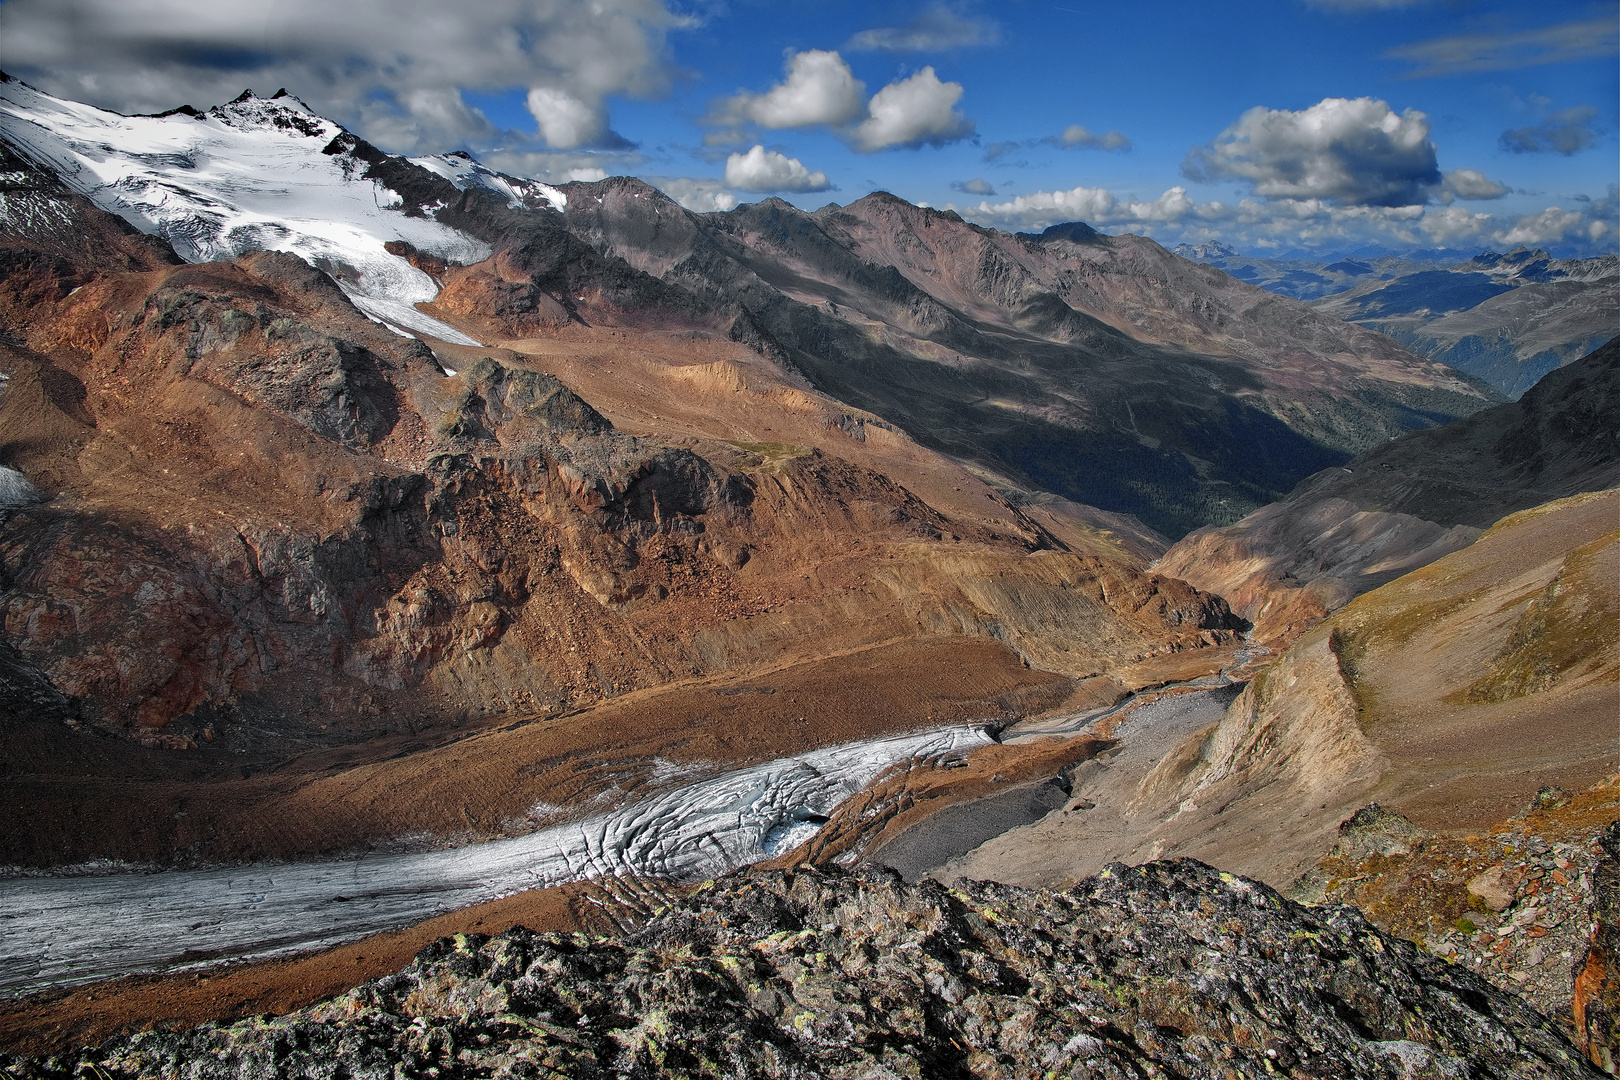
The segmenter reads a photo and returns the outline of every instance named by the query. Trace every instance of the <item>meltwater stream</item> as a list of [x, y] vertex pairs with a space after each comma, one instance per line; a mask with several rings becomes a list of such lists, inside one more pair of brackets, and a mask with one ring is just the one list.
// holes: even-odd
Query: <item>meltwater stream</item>
[[207, 959], [246, 958], [328, 946], [520, 891], [612, 874], [634, 874], [698, 881], [785, 851], [806, 839], [835, 807], [897, 762], [952, 756], [993, 741], [983, 728], [962, 726], [838, 746], [745, 768], [667, 792], [605, 814], [516, 838], [415, 854], [370, 855], [354, 860], [80, 877], [19, 877], [0, 880], [0, 994], [12, 995]]

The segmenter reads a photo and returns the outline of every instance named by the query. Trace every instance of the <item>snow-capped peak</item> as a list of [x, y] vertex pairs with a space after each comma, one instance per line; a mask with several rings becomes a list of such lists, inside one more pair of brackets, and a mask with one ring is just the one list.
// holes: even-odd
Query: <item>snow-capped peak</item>
[[406, 215], [401, 196], [367, 174], [366, 164], [341, 151], [337, 140], [348, 133], [286, 92], [264, 99], [250, 92], [202, 113], [190, 108], [155, 116], [128, 116], [52, 97], [13, 78], [0, 83], [0, 137], [30, 158], [54, 170], [67, 185], [143, 231], [162, 236], [189, 262], [228, 259], [256, 249], [291, 251], [331, 274], [358, 308], [380, 322], [462, 344], [479, 344], [414, 307], [437, 296], [438, 285], [426, 274], [384, 248], [396, 240], [451, 262], [470, 263], [489, 257], [490, 249], [483, 242], [420, 214]]

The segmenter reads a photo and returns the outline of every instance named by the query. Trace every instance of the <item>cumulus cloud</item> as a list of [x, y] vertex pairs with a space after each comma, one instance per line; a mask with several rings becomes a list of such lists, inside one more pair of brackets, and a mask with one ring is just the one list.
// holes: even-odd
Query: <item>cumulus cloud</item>
[[992, 184], [980, 176], [969, 180], [952, 182], [950, 186], [955, 190], [974, 195], [985, 196], [994, 196], [996, 192]]
[[599, 141], [607, 130], [607, 112], [600, 102], [594, 104], [584, 101], [565, 90], [552, 87], [535, 87], [529, 91], [526, 101], [529, 112], [534, 116], [543, 137], [550, 146], [563, 150]]
[[1509, 188], [1488, 178], [1481, 172], [1471, 169], [1458, 169], [1445, 173], [1443, 181], [1443, 198], [1452, 197], [1468, 200], [1489, 200], [1503, 197], [1509, 193]]
[[648, 182], [655, 186], [684, 208], [699, 213], [729, 211], [738, 205], [738, 199], [719, 181], [693, 178], [647, 178]]
[[1620, 40], [1613, 14], [1596, 18], [1574, 21], [1523, 32], [1458, 34], [1395, 48], [1385, 53], [1388, 57], [1409, 62], [1413, 66], [1403, 77], [1416, 78], [1513, 69], [1607, 56], [1616, 53]]
[[1399, 206], [1426, 203], [1442, 182], [1425, 114], [1411, 109], [1397, 115], [1386, 102], [1366, 97], [1355, 99], [1328, 98], [1302, 111], [1257, 107], [1247, 111], [1209, 145], [1192, 150], [1182, 168], [1190, 179], [1205, 181], [1229, 176], [1249, 181], [1257, 194], [1270, 198], [1321, 198], [1344, 205]]
[[266, 94], [285, 85], [315, 108], [392, 151], [438, 150], [498, 135], [487, 118], [460, 99], [462, 89], [502, 93], [516, 87], [544, 88], [568, 98], [544, 99], [539, 133], [556, 147], [584, 145], [588, 139], [610, 139], [605, 100], [612, 95], [653, 96], [665, 91], [672, 77], [666, 34], [684, 21], [660, 0], [486, 0], [455, 8], [434, 0], [280, 0], [273, 4], [221, 3], [211, 0], [6, 0], [0, 66], [50, 92], [123, 112], [156, 111], [184, 103], [206, 105], [231, 99], [247, 84]]
[[873, 96], [868, 105], [868, 117], [853, 130], [851, 140], [856, 150], [871, 151], [898, 146], [942, 145], [962, 139], [974, 133], [974, 122], [954, 108], [965, 90], [960, 83], [940, 81], [933, 68], [929, 65], [908, 78], [890, 83]]
[[901, 26], [869, 29], [853, 35], [844, 47], [852, 51], [889, 51], [893, 52], [942, 51], [958, 48], [998, 44], [1000, 37], [999, 27], [994, 22], [970, 18], [944, 5], [936, 5], [925, 10]]
[[1598, 112], [1593, 106], [1578, 106], [1549, 113], [1540, 124], [1505, 131], [1500, 135], [1499, 144], [1503, 150], [1518, 154], [1547, 152], [1570, 156], [1596, 144], [1596, 131], [1593, 123]]
[[1585, 213], [1553, 207], [1549, 207], [1539, 213], [1523, 217], [1498, 236], [1504, 246], [1543, 246], [1571, 239], [1599, 239], [1610, 229], [1607, 222], [1590, 218]]
[[856, 119], [863, 111], [865, 88], [837, 51], [809, 50], [787, 55], [785, 80], [762, 94], [741, 93], [716, 103], [710, 122], [734, 127], [749, 122], [770, 129], [796, 128], [817, 125], [839, 125]]
[[798, 160], [756, 144], [747, 153], [733, 153], [728, 157], [725, 170], [725, 183], [733, 188], [753, 192], [813, 192], [826, 190], [831, 187], [825, 172], [811, 172]]
[[1043, 143], [1065, 149], [1098, 149], [1114, 152], [1128, 150], [1132, 147], [1130, 139], [1120, 132], [1113, 131], [1097, 134], [1080, 125], [1070, 125], [1061, 134], [1044, 138]]
[[1494, 221], [1492, 215], [1455, 206], [1427, 210], [1418, 225], [1431, 242], [1439, 246], [1454, 246], [1476, 241], [1485, 234]]

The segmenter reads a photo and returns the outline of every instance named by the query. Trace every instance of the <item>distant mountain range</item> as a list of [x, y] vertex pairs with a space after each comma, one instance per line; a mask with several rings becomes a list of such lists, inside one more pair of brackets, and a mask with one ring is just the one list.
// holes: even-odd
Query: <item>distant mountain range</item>
[[1620, 258], [1556, 259], [1543, 250], [1520, 248], [1508, 253], [1484, 253], [1465, 259], [1446, 252], [1415, 256], [1333, 256], [1325, 259], [1248, 257], [1218, 242], [1177, 246], [1176, 254], [1220, 268], [1233, 276], [1279, 294], [1310, 302], [1320, 311], [1387, 334], [1416, 352], [1481, 378], [1512, 399], [1518, 397], [1548, 372], [1597, 348], [1620, 331]]

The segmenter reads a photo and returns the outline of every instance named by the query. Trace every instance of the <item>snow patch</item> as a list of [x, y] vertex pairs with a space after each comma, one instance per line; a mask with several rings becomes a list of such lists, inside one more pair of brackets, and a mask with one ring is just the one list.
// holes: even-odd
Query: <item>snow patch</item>
[[510, 209], [545, 209], [566, 210], [567, 198], [559, 189], [535, 180], [514, 177], [493, 171], [479, 163], [469, 155], [460, 152], [447, 155], [435, 155], [409, 159], [412, 163], [429, 170], [454, 184], [460, 190], [479, 188], [491, 191], [505, 198]]

